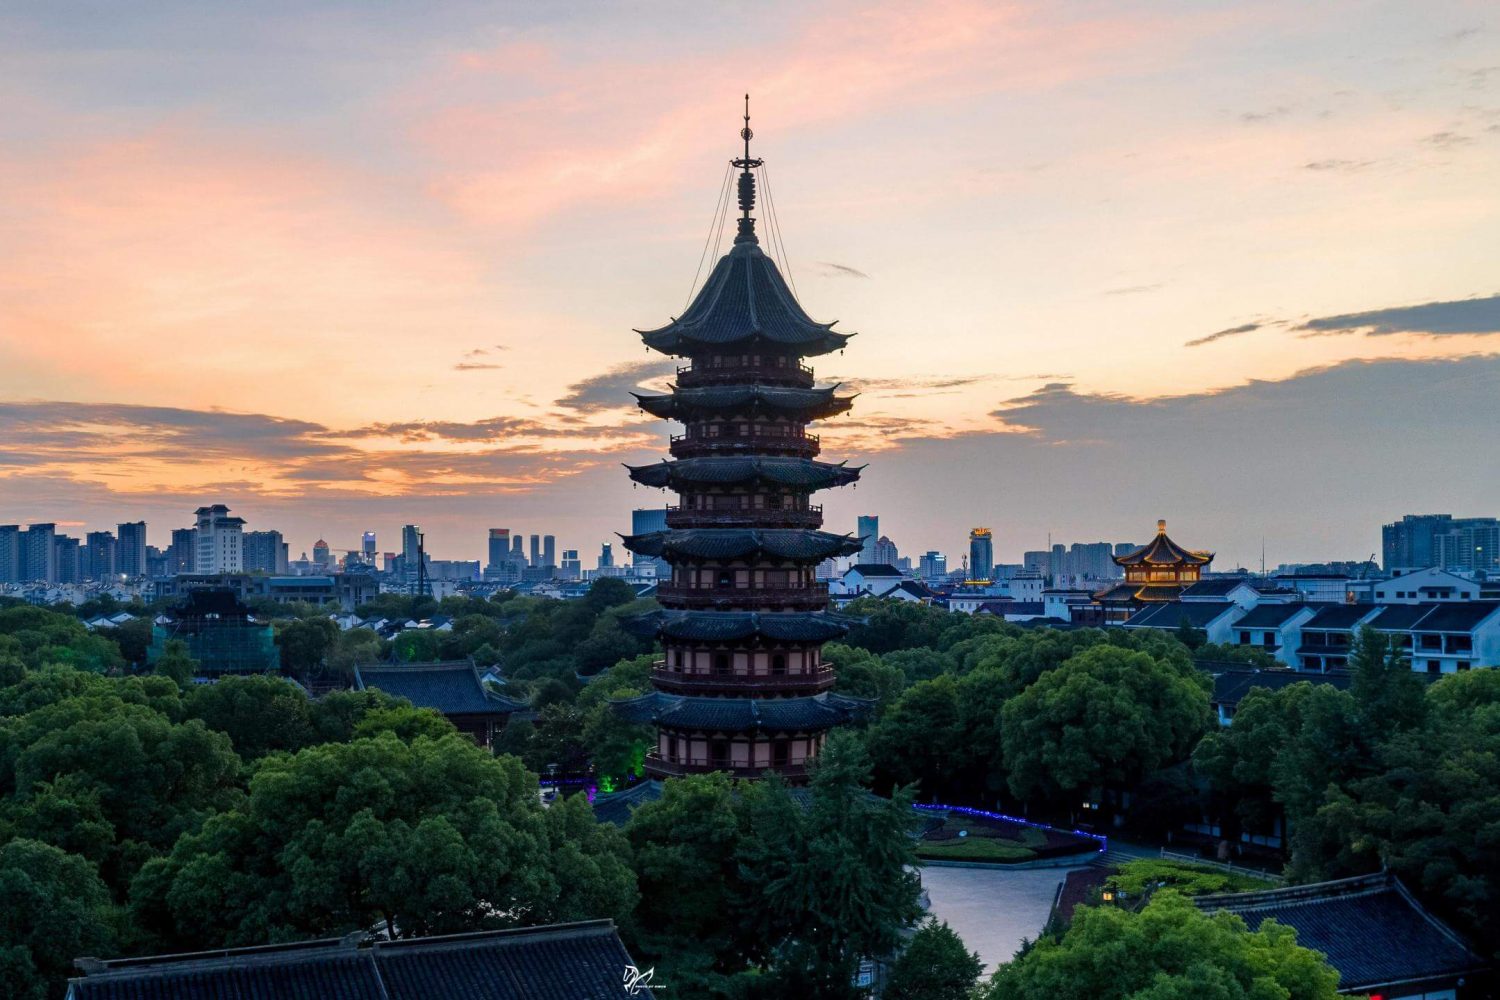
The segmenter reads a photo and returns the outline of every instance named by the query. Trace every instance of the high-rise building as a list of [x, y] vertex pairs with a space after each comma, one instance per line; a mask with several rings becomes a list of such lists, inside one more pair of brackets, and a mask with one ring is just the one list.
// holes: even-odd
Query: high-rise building
[[363, 560], [369, 567], [375, 567], [377, 563], [377, 537], [375, 531], [365, 531], [362, 536], [362, 544], [361, 549]]
[[529, 565], [526, 556], [524, 548], [524, 539], [518, 534], [512, 537], [511, 561], [519, 567], [523, 568]]
[[987, 582], [992, 579], [994, 566], [992, 531], [985, 527], [978, 527], [971, 530], [969, 537], [969, 578], [974, 581]]
[[418, 525], [409, 524], [403, 526], [402, 535], [401, 569], [402, 579], [408, 593], [414, 594], [423, 593], [426, 579], [425, 552], [422, 531]]
[[313, 545], [313, 563], [321, 570], [325, 570], [329, 567], [331, 560], [331, 552], [329, 543], [320, 537]]
[[86, 533], [82, 571], [83, 578], [96, 581], [101, 581], [119, 574], [118, 564], [119, 547], [115, 536], [106, 530]]
[[541, 539], [536, 533], [529, 536], [529, 544], [530, 552], [529, 565], [536, 567], [542, 566]]
[[614, 566], [612, 547], [611, 543], [603, 543], [598, 562], [598, 567], [602, 569], [613, 568]]
[[1399, 521], [1382, 526], [1383, 567], [1386, 571], [1435, 567], [1461, 571], [1500, 571], [1500, 521], [1492, 517], [1457, 518], [1449, 514], [1406, 515]]
[[197, 528], [182, 528], [171, 531], [171, 542], [168, 552], [168, 572], [170, 575], [194, 573], [197, 559]]
[[[633, 509], [631, 519], [631, 535], [642, 536], [667, 530], [667, 509], [663, 507]], [[670, 566], [664, 559], [639, 552], [633, 552], [631, 558], [631, 564], [636, 574], [664, 578], [670, 574]]]
[[563, 580], [579, 580], [582, 576], [582, 568], [578, 550], [569, 549], [562, 552], [561, 564], [558, 568], [557, 575]]
[[0, 583], [17, 583], [22, 581], [23, 562], [22, 557], [22, 533], [19, 525], [0, 525]]
[[58, 583], [57, 551], [55, 525], [51, 523], [31, 524], [22, 534], [21, 551], [22, 580], [49, 583]]
[[488, 560], [484, 575], [493, 579], [507, 575], [507, 567], [511, 560], [511, 540], [509, 528], [490, 528], [488, 538]]
[[285, 574], [289, 572], [289, 548], [281, 533], [275, 530], [244, 532], [243, 541], [243, 569], [248, 572], [259, 572], [271, 575]]
[[215, 504], [196, 509], [196, 555], [193, 572], [201, 574], [232, 573], [241, 571], [243, 566], [243, 531], [244, 519], [230, 515], [228, 506]]
[[668, 394], [637, 396], [646, 413], [684, 423], [684, 433], [671, 441], [672, 460], [628, 469], [635, 483], [677, 492], [680, 503], [666, 515], [668, 530], [625, 539], [631, 551], [668, 560], [672, 575], [657, 586], [662, 612], [632, 620], [629, 627], [660, 640], [665, 656], [653, 673], [654, 693], [617, 704], [624, 717], [657, 724], [658, 742], [646, 757], [645, 770], [655, 778], [719, 770], [749, 779], [770, 770], [800, 782], [832, 727], [866, 711], [867, 703], [835, 694], [833, 670], [821, 660], [822, 644], [845, 633], [846, 622], [827, 613], [828, 588], [814, 577], [820, 561], [859, 552], [859, 540], [821, 530], [821, 509], [809, 502], [815, 491], [855, 483], [860, 469], [816, 460], [821, 442], [806, 433], [807, 423], [845, 412], [853, 401], [830, 386], [818, 388], [802, 359], [841, 350], [849, 338], [808, 317], [754, 233], [754, 185], [747, 112], [738, 186], [741, 215], [733, 247], [717, 264], [686, 311], [662, 328], [642, 333], [647, 348], [688, 360]]
[[554, 567], [557, 565], [556, 560], [556, 540], [554, 536], [550, 535], [543, 536], [543, 548], [541, 564], [545, 567]]
[[860, 540], [861, 546], [858, 561], [862, 563], [876, 563], [882, 561], [875, 557], [875, 547], [879, 539], [879, 515], [862, 515], [857, 517], [856, 537]]
[[895, 544], [887, 537], [881, 536], [876, 542], [870, 553], [870, 561], [874, 563], [895, 566], [900, 560], [899, 552]]
[[946, 556], [934, 550], [929, 550], [919, 559], [918, 568], [918, 575], [924, 579], [936, 579], [947, 575]]
[[147, 574], [146, 554], [147, 542], [147, 526], [145, 521], [118, 523], [115, 546], [114, 573], [131, 578], [141, 577]]
[[57, 535], [55, 539], [57, 572], [56, 583], [79, 583], [83, 578], [83, 552], [79, 539], [64, 535]]

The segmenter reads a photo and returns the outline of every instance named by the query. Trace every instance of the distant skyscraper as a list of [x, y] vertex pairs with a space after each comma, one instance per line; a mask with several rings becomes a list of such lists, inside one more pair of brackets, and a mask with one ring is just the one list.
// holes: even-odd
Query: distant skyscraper
[[97, 531], [86, 534], [83, 556], [83, 577], [90, 580], [101, 581], [113, 576], [120, 572], [117, 567], [119, 548], [115, 536], [108, 531]]
[[403, 526], [401, 559], [402, 565], [402, 577], [407, 589], [408, 593], [418, 593], [421, 579], [424, 575], [422, 571], [422, 561], [425, 555], [421, 529], [416, 525], [409, 524]]
[[22, 581], [22, 536], [20, 526], [12, 523], [11, 525], [0, 525], [0, 583], [16, 583]]
[[558, 568], [558, 576], [565, 580], [576, 580], [582, 578], [582, 570], [581, 561], [577, 550], [563, 550], [561, 564]]
[[603, 543], [597, 566], [602, 569], [614, 567], [612, 548], [611, 543]]
[[540, 536], [536, 534], [532, 534], [529, 538], [530, 557], [529, 561], [531, 566], [538, 567], [542, 565], [541, 540]]
[[876, 541], [871, 552], [871, 562], [893, 566], [899, 561], [899, 554], [896, 546], [889, 538], [882, 536]]
[[173, 529], [171, 536], [171, 544], [168, 551], [168, 574], [194, 573], [196, 564], [197, 532], [195, 528]]
[[118, 523], [115, 546], [114, 573], [133, 578], [146, 575], [147, 526], [145, 521]]
[[554, 567], [557, 565], [556, 560], [556, 540], [554, 536], [550, 535], [545, 535], [543, 539], [542, 566], [546, 567]]
[[1500, 569], [1500, 521], [1492, 517], [1456, 518], [1448, 514], [1406, 515], [1399, 521], [1382, 526], [1383, 569], [1387, 570], [1437, 567], [1464, 571]]
[[[667, 530], [666, 507], [657, 507], [633, 510], [631, 520], [631, 534], [637, 536]], [[637, 552], [632, 554], [631, 564], [639, 574], [644, 572], [646, 566], [654, 567], [657, 578], [666, 578], [671, 574], [670, 564], [660, 558]]]
[[488, 539], [488, 561], [485, 571], [486, 576], [497, 577], [504, 574], [506, 565], [511, 561], [511, 540], [509, 528], [490, 528]]
[[992, 579], [994, 563], [992, 533], [989, 528], [977, 527], [970, 532], [970, 561], [969, 578], [977, 581], [988, 581]]
[[931, 579], [945, 576], [947, 572], [946, 557], [935, 550], [929, 550], [920, 558], [918, 566], [918, 575], [925, 579]]
[[528, 564], [524, 548], [524, 541], [521, 535], [517, 534], [512, 538], [511, 561], [519, 567], [526, 567]]
[[361, 551], [364, 562], [373, 569], [377, 563], [377, 537], [375, 532], [371, 531], [363, 532]]
[[248, 572], [260, 572], [268, 574], [285, 574], [289, 572], [289, 558], [288, 546], [280, 532], [272, 530], [245, 532], [243, 538], [243, 569]]
[[21, 550], [21, 570], [23, 580], [50, 583], [58, 583], [55, 524], [50, 523], [31, 524], [22, 535]]
[[228, 507], [222, 504], [197, 508], [195, 573], [204, 574], [229, 573], [241, 572], [243, 565], [243, 518], [230, 516]]
[[54, 538], [55, 547], [56, 583], [79, 583], [82, 578], [82, 547], [78, 539], [64, 535], [59, 535]]
[[313, 550], [313, 561], [315, 565], [321, 569], [327, 569], [331, 560], [330, 546], [324, 539], [320, 538], [314, 543]]
[[857, 517], [857, 527], [856, 534], [862, 545], [858, 558], [860, 563], [874, 563], [879, 561], [875, 556], [875, 547], [879, 539], [879, 520], [878, 515], [862, 515]]

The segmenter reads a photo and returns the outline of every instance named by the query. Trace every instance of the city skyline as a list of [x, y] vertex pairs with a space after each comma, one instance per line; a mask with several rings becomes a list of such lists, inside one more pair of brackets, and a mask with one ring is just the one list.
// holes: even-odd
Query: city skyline
[[[618, 464], [652, 461], [667, 434], [632, 411], [631, 387], [661, 385], [672, 365], [643, 358], [629, 329], [665, 323], [662, 304], [684, 299], [746, 88], [756, 96], [757, 145], [771, 158], [791, 277], [811, 315], [858, 332], [859, 366], [835, 356], [822, 368], [861, 394], [858, 415], [820, 427], [828, 457], [870, 456], [862, 488], [828, 496], [828, 525], [849, 531], [870, 510], [904, 552], [961, 553], [969, 527], [991, 525], [997, 553], [1041, 549], [1046, 538], [1139, 538], [1158, 517], [1218, 552], [1221, 567], [1276, 562], [1362, 557], [1380, 547], [1379, 526], [1410, 510], [1485, 514], [1500, 471], [1474, 462], [1500, 415], [1494, 178], [1500, 163], [1500, 41], [1476, 4], [1329, 6], [1267, 4], [1236, 12], [1157, 4], [1112, 7], [949, 4], [755, 12], [680, 8], [669, 35], [598, 6], [525, 14], [454, 4], [351, 16], [335, 8], [275, 7], [213, 32], [187, 4], [79, 18], [42, 11], [4, 14], [0, 207], [20, 235], [0, 251], [0, 422], [11, 446], [0, 466], [0, 519], [79, 535], [127, 520], [182, 526], [183, 511], [218, 502], [308, 551], [317, 536], [356, 550], [361, 532], [422, 524], [434, 551], [473, 557], [493, 525], [538, 525], [585, 553], [622, 530], [646, 497], [619, 480]], [[593, 367], [555, 365], [559, 350]], [[902, 351], [920, 333], [920, 362]]]

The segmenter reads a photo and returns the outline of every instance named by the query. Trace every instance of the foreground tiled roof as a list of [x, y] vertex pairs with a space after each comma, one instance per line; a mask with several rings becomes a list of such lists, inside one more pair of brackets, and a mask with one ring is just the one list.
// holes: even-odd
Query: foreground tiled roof
[[852, 406], [854, 396], [834, 396], [837, 385], [815, 388], [802, 388], [749, 384], [674, 389], [671, 393], [658, 395], [634, 393], [642, 410], [659, 417], [666, 418], [689, 417], [712, 412], [796, 414], [805, 419], [822, 419], [844, 412]]
[[110, 961], [79, 960], [87, 974], [70, 982], [71, 996], [77, 1000], [368, 1000], [420, 1000], [434, 997], [497, 1000], [592, 1000], [625, 996], [622, 974], [632, 962], [609, 919], [577, 923], [389, 942], [347, 943], [338, 940]]
[[592, 807], [596, 820], [618, 826], [624, 826], [637, 807], [660, 799], [664, 790], [661, 782], [653, 779], [642, 781], [621, 791], [596, 795]]
[[467, 661], [396, 665], [365, 665], [355, 667], [355, 685], [360, 690], [375, 688], [393, 696], [407, 698], [415, 707], [432, 709], [447, 715], [508, 713], [525, 709], [524, 704], [503, 697], [489, 690], [483, 683], [475, 667]]
[[812, 490], [848, 485], [858, 480], [862, 467], [851, 467], [843, 463], [827, 463], [802, 458], [717, 456], [666, 461], [644, 466], [627, 466], [631, 480], [646, 486], [679, 490], [696, 487], [762, 484], [805, 488]]
[[1235, 623], [1235, 628], [1250, 628], [1271, 629], [1278, 628], [1295, 615], [1306, 609], [1307, 605], [1298, 603], [1282, 604], [1269, 603], [1257, 605]]
[[1365, 992], [1379, 987], [1466, 974], [1483, 968], [1486, 964], [1456, 934], [1424, 910], [1393, 875], [1380, 874], [1259, 892], [1199, 896], [1193, 902], [1206, 913], [1222, 910], [1237, 914], [1254, 930], [1267, 918], [1295, 929], [1299, 945], [1321, 952], [1340, 973], [1340, 992]]
[[1318, 630], [1342, 630], [1351, 629], [1366, 616], [1378, 609], [1372, 604], [1331, 604], [1320, 607], [1316, 614], [1303, 625], [1303, 629]]
[[1124, 627], [1146, 627], [1164, 629], [1177, 629], [1185, 622], [1190, 626], [1196, 628], [1204, 627], [1224, 613], [1238, 606], [1226, 601], [1209, 601], [1179, 602], [1175, 601], [1150, 605], [1142, 609], [1124, 623]]
[[681, 317], [656, 330], [639, 331], [646, 345], [666, 354], [688, 355], [713, 347], [760, 341], [791, 348], [800, 356], [822, 355], [843, 348], [851, 336], [832, 332], [833, 323], [819, 323], [808, 316], [798, 304], [772, 260], [755, 243], [740, 243], [719, 260], [700, 292]]
[[621, 626], [636, 635], [649, 636], [659, 635], [673, 639], [711, 641], [735, 641], [756, 637], [787, 641], [822, 642], [843, 636], [856, 620], [822, 612], [786, 613], [663, 611], [621, 619]]
[[632, 552], [649, 556], [676, 554], [700, 558], [731, 558], [766, 557], [795, 560], [817, 561], [839, 555], [848, 555], [860, 551], [861, 541], [851, 536], [804, 529], [750, 529], [736, 528], [714, 529], [704, 528], [661, 531], [637, 535], [621, 536], [624, 547]]

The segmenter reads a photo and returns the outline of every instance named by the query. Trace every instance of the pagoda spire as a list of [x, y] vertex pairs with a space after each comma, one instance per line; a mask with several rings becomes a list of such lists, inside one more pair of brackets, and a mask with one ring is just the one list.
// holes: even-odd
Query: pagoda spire
[[755, 204], [755, 179], [751, 171], [762, 165], [763, 160], [750, 157], [750, 141], [753, 137], [753, 132], [750, 127], [749, 96], [747, 92], [745, 100], [744, 125], [740, 133], [744, 146], [744, 153], [742, 158], [732, 161], [732, 165], [742, 170], [738, 182], [738, 199], [742, 214], [738, 222], [738, 231], [733, 243], [759, 243], [754, 231], [755, 220], [750, 214]]

